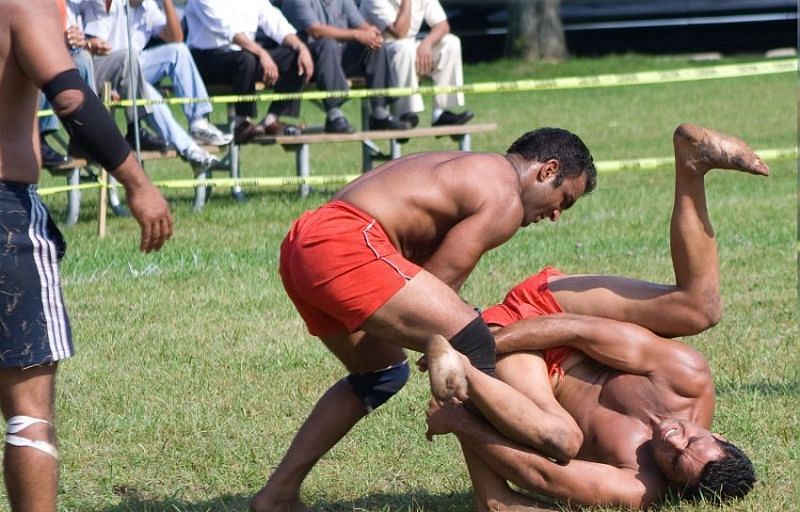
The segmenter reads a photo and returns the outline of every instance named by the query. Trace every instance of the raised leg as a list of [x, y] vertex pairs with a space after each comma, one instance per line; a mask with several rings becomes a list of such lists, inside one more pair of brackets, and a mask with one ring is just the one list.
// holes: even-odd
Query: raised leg
[[768, 175], [769, 169], [754, 152], [741, 140], [693, 125], [683, 124], [676, 129], [673, 139], [675, 151], [675, 197], [670, 228], [670, 242], [675, 278], [675, 285], [657, 284], [623, 277], [590, 275], [561, 276], [552, 278], [548, 285], [565, 311], [633, 322], [648, 328], [661, 335], [670, 337], [696, 334], [716, 324], [721, 319], [722, 309], [719, 287], [719, 270], [716, 241], [707, 209], [704, 176], [711, 169], [733, 169], [757, 175]]

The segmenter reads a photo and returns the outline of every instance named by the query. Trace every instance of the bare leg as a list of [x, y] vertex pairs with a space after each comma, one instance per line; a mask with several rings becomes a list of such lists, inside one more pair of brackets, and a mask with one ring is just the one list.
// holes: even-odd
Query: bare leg
[[[367, 334], [345, 335], [324, 339], [325, 344], [343, 363], [350, 372], [361, 373], [375, 371], [403, 361], [406, 357], [402, 347], [422, 352], [431, 333], [437, 333], [450, 339], [476, 317], [477, 313], [464, 303], [453, 290], [431, 274], [423, 270], [407, 283], [361, 326]], [[368, 411], [347, 382], [340, 381], [325, 393], [299, 431], [281, 462], [267, 483], [251, 500], [250, 507], [254, 512], [307, 510], [298, 499], [302, 482], [318, 460], [340, 440]]]
[[[6, 444], [3, 463], [5, 482], [12, 510], [30, 512], [55, 512], [56, 502], [58, 476], [58, 464], [56, 458], [31, 447], [23, 447]], [[17, 369], [0, 369], [0, 404], [5, 420], [18, 415], [28, 416], [52, 422], [54, 411], [53, 401], [56, 365], [25, 370]], [[33, 440], [44, 441], [56, 446], [56, 436], [53, 428], [45, 424], [34, 424], [22, 430], [17, 435]]]
[[[474, 368], [464, 356], [456, 352], [442, 336], [432, 336], [429, 342], [426, 357], [428, 369], [432, 383], [436, 378], [436, 374], [444, 365], [438, 360], [447, 359], [446, 365], [452, 365], [451, 360], [461, 360], [460, 369], [466, 382], [469, 399], [492, 426], [512, 440], [561, 461], [567, 461], [576, 456], [583, 441], [583, 437], [576, 422], [558, 403], [554, 397], [542, 357], [529, 353], [513, 354], [498, 363], [498, 375], [509, 374], [524, 375], [524, 394], [503, 381], [489, 376]], [[523, 369], [518, 366], [524, 358], [528, 366]], [[510, 364], [517, 364], [516, 368], [506, 367]], [[446, 372], [454, 371], [447, 367]]]
[[670, 241], [675, 278], [675, 285], [656, 284], [622, 277], [587, 275], [557, 277], [551, 280], [550, 288], [565, 311], [633, 322], [650, 329], [663, 336], [680, 336], [696, 334], [716, 324], [721, 317], [722, 309], [719, 288], [719, 271], [716, 240], [707, 210], [704, 176], [711, 169], [733, 169], [757, 175], [768, 175], [769, 169], [752, 150], [741, 140], [693, 125], [683, 124], [676, 129], [673, 139], [675, 151], [675, 197], [670, 229]]
[[[339, 380], [322, 396], [296, 435], [285, 455], [265, 486], [252, 498], [250, 505], [251, 510], [259, 512], [273, 511], [288, 512], [308, 511], [299, 498], [299, 491], [304, 479], [321, 457], [340, 441], [368, 412], [363, 402], [346, 380]], [[403, 349], [360, 334], [332, 338], [323, 340], [331, 351], [343, 362], [350, 372], [360, 373], [378, 370], [403, 361], [406, 357]]]

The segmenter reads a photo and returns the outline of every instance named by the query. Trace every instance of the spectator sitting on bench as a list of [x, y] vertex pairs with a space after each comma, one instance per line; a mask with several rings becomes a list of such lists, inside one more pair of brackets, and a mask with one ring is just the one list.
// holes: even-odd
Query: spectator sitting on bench
[[[362, 0], [360, 8], [366, 20], [382, 30], [390, 60], [397, 77], [399, 87], [418, 88], [418, 76], [431, 76], [434, 86], [463, 86], [463, 76], [460, 38], [451, 33], [446, 14], [438, 0]], [[450, 109], [464, 105], [463, 93], [434, 95], [431, 125], [436, 126], [465, 124], [473, 118], [474, 114], [468, 111], [453, 113]], [[420, 94], [399, 98], [394, 106], [395, 112], [401, 120], [406, 120], [415, 126], [418, 121], [417, 113], [424, 111], [424, 104]], [[416, 40], [424, 21], [430, 28], [430, 32], [421, 40]]]
[[[131, 41], [143, 83], [144, 99], [161, 100], [163, 96], [149, 83], [158, 81], [165, 76], [170, 76], [173, 84], [180, 93], [193, 97], [209, 97], [188, 51], [182, 43], [169, 44], [147, 50], [143, 49], [153, 34], [161, 32], [169, 39], [182, 38], [182, 31], [170, 0], [164, 3], [171, 15], [164, 15], [153, 0], [130, 0]], [[164, 104], [152, 105], [153, 119], [157, 127], [168, 143], [175, 147], [179, 155], [192, 165], [195, 170], [205, 170], [220, 162], [217, 158], [202, 148], [198, 144], [175, 119], [169, 107]], [[84, 15], [86, 31], [92, 35], [99, 44], [105, 44], [117, 51], [128, 53], [128, 29], [123, 0], [111, 0], [106, 11], [99, 9], [87, 9]], [[211, 108], [207, 103], [193, 103], [185, 112], [198, 133], [205, 136], [200, 142], [221, 145], [231, 143], [229, 139], [204, 118]]]
[[[331, 0], [324, 2], [313, 0], [284, 0], [282, 10], [289, 22], [299, 30], [300, 37], [305, 40], [314, 59], [316, 84], [321, 91], [340, 91], [350, 89], [346, 77], [354, 73], [366, 74], [366, 84], [369, 89], [382, 89], [397, 86], [380, 30], [366, 22], [357, 7], [354, 0]], [[392, 117], [387, 107], [395, 99], [384, 97], [370, 98], [371, 110], [369, 129], [409, 129], [410, 125]], [[347, 99], [329, 98], [322, 101], [326, 112], [325, 131], [335, 133], [352, 133], [353, 129], [340, 108]]]
[[[187, 44], [206, 83], [231, 85], [233, 94], [250, 95], [255, 94], [257, 82], [262, 81], [279, 93], [299, 92], [310, 79], [314, 71], [313, 60], [308, 48], [297, 35], [296, 30], [276, 7], [272, 6], [268, 0], [237, 0], [234, 8], [228, 0], [188, 0], [185, 13], [188, 30]], [[298, 117], [300, 110], [300, 100], [272, 101], [265, 119], [257, 123], [250, 120], [257, 115], [256, 102], [239, 102], [235, 104], [236, 117], [234, 139], [236, 143], [245, 143], [260, 135], [297, 135], [301, 133], [300, 127], [281, 123], [280, 116]], [[258, 28], [277, 45], [267, 49], [255, 41]]]
[[[146, 84], [137, 58], [130, 62], [128, 51], [114, 48], [105, 40], [92, 37], [87, 31], [86, 48], [93, 58], [95, 90], [100, 90], [106, 82], [110, 84], [113, 97], [132, 99], [134, 94], [130, 82], [130, 75], [133, 75], [135, 94], [137, 98], [153, 99], [147, 95]], [[155, 109], [151, 106], [135, 106], [140, 122], [138, 135], [141, 149], [165, 152], [169, 149], [169, 145], [164, 139], [153, 117]], [[106, 13], [104, 0], [76, 0], [73, 6], [77, 9], [76, 14], [82, 17], [84, 23], [93, 16], [102, 16]], [[134, 124], [134, 107], [126, 108], [128, 128], [125, 138], [133, 148], [137, 134]], [[80, 147], [70, 146], [70, 154], [80, 157], [86, 156]]]
[[[86, 48], [87, 42], [81, 29], [81, 21], [76, 15], [76, 10], [72, 0], [68, 0], [63, 3], [56, 2], [57, 6], [65, 8], [62, 14], [64, 25], [64, 40], [74, 64], [81, 77], [92, 91], [96, 93], [94, 78], [94, 71], [91, 55]], [[59, 128], [58, 118], [54, 115], [40, 116], [38, 120], [40, 137], [40, 147], [43, 167], [49, 167], [66, 166], [72, 163], [72, 158], [68, 155], [62, 154], [50, 145], [46, 139], [47, 135], [56, 133]], [[39, 110], [48, 110], [52, 108], [44, 94], [40, 93]]]

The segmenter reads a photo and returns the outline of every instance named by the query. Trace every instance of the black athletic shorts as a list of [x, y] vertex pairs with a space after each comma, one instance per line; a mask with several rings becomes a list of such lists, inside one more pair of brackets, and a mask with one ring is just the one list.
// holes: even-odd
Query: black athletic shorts
[[70, 326], [61, 291], [58, 264], [67, 249], [63, 238], [37, 193], [35, 185], [0, 180], [0, 368], [23, 367], [51, 364], [74, 354]]

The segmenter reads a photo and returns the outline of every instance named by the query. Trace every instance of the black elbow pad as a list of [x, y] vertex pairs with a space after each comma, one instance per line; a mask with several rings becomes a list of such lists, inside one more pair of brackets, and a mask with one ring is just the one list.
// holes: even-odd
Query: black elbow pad
[[[60, 118], [71, 138], [82, 149], [105, 169], [111, 171], [120, 166], [130, 153], [130, 147], [120, 133], [111, 115], [103, 106], [100, 100], [81, 78], [77, 70], [73, 68], [60, 73], [42, 87], [42, 90], [50, 102], [54, 105], [56, 114]], [[55, 99], [58, 94], [68, 90], [79, 90], [82, 95], [82, 101], [77, 107], [66, 114], [60, 114], [59, 102]]]

